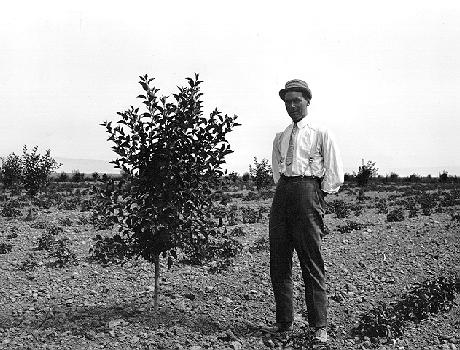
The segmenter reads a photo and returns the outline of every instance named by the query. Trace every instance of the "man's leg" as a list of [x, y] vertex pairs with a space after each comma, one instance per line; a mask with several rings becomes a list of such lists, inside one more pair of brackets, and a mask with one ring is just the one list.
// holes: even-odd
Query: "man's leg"
[[296, 197], [294, 201], [297, 205], [289, 215], [293, 221], [292, 234], [295, 248], [297, 252], [302, 270], [302, 274], [305, 286], [305, 294], [308, 316], [308, 320], [310, 327], [319, 328], [327, 326], [327, 295], [326, 290], [324, 264], [321, 249], [321, 235], [323, 228], [323, 213], [322, 200], [318, 181], [310, 179], [305, 179], [297, 183], [298, 187], [294, 193]]
[[291, 238], [287, 231], [286, 220], [286, 184], [281, 180], [279, 181], [270, 212], [269, 229], [270, 253], [270, 274], [276, 305], [276, 323], [283, 327], [289, 327], [293, 322], [293, 293], [292, 270], [292, 261], [293, 247]]

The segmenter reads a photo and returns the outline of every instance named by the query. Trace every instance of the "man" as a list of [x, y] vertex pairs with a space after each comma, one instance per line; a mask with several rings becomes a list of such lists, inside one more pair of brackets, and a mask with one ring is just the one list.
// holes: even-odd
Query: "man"
[[287, 82], [284, 89], [279, 90], [279, 95], [284, 102], [286, 110], [293, 122], [282, 132], [276, 135], [273, 145], [272, 162], [273, 176], [277, 186], [271, 209], [269, 225], [270, 255], [270, 273], [276, 305], [276, 318], [275, 331], [283, 332], [292, 329], [293, 318], [292, 256], [295, 248], [299, 259], [304, 283], [309, 327], [314, 331], [313, 344], [316, 349], [327, 348], [327, 300], [324, 265], [321, 250], [321, 239], [324, 228], [323, 220], [324, 214], [324, 196], [328, 193], [336, 193], [343, 183], [343, 168], [338, 149], [330, 133], [326, 130], [313, 126], [307, 118], [309, 105], [312, 98], [311, 91], [305, 81], [296, 79]]

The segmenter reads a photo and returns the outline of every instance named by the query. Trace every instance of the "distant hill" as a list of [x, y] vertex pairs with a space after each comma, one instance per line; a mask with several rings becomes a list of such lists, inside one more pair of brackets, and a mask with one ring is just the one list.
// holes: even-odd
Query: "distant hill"
[[63, 165], [55, 172], [63, 172], [70, 173], [75, 170], [78, 170], [82, 173], [90, 174], [96, 172], [103, 174], [103, 173], [110, 174], [119, 174], [120, 170], [116, 168], [106, 160], [83, 159], [61, 158], [56, 156], [55, 160]]
[[[443, 166], [421, 167], [412, 167], [390, 168], [380, 168], [377, 163], [378, 174], [383, 176], [390, 175], [392, 171], [400, 176], [405, 177], [409, 176], [413, 174], [424, 176], [430, 175], [433, 177], [438, 177], [444, 170], [447, 171], [449, 176], [460, 176], [460, 166]], [[353, 172], [357, 172], [358, 169], [356, 168], [345, 167], [345, 172], [352, 174]]]
[[[94, 172], [110, 174], [120, 174], [120, 170], [115, 168], [110, 162], [109, 160], [83, 159], [79, 159], [59, 157], [55, 157], [56, 161], [63, 164], [56, 172], [63, 172], [70, 173], [75, 170], [79, 170], [81, 173], [90, 174]], [[384, 176], [394, 172], [400, 176], [408, 176], [412, 174], [415, 174], [423, 176], [430, 174], [434, 177], [436, 177], [445, 170], [447, 171], [450, 176], [460, 176], [460, 166], [455, 165], [447, 166], [417, 167], [385, 168], [377, 165], [378, 171], [379, 174]], [[357, 167], [354, 168], [345, 166], [345, 172], [352, 174], [353, 171], [357, 172]], [[246, 171], [239, 171], [240, 175]]]

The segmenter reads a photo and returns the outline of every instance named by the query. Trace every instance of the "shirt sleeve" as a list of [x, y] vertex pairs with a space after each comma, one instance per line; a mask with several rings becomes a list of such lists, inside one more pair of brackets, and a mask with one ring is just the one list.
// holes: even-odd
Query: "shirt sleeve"
[[281, 155], [279, 147], [280, 142], [279, 141], [282, 134], [283, 133], [277, 133], [273, 142], [272, 159], [272, 169], [273, 177], [275, 184], [277, 183], [280, 177], [279, 160], [280, 162]]
[[338, 148], [333, 136], [328, 130], [323, 135], [323, 159], [324, 163], [325, 173], [322, 183], [322, 191], [329, 193], [335, 193], [339, 191], [341, 185], [343, 185], [344, 179], [344, 174], [343, 165], [339, 149]]

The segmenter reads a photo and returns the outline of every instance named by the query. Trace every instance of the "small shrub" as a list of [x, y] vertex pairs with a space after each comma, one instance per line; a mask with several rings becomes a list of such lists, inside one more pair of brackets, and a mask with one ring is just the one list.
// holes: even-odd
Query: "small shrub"
[[13, 188], [17, 189], [20, 185], [22, 181], [22, 164], [20, 156], [16, 155], [15, 153], [11, 153], [8, 157], [2, 159], [2, 166], [0, 169], [0, 178], [5, 188]]
[[226, 210], [225, 206], [221, 205], [216, 205], [212, 207], [210, 211], [214, 218], [218, 219], [219, 222], [218, 225], [220, 228], [223, 224], [223, 218], [226, 217]]
[[232, 205], [228, 210], [227, 215], [227, 225], [229, 226], [233, 226], [237, 224], [239, 220], [238, 217], [238, 208], [236, 205]]
[[230, 236], [240, 237], [245, 236], [246, 233], [244, 231], [242, 227], [238, 227], [234, 228], [230, 233]]
[[219, 203], [220, 204], [225, 206], [231, 202], [232, 200], [232, 196], [229, 194], [220, 192], [215, 196], [217, 197], [216, 199]]
[[49, 224], [47, 228], [47, 232], [53, 235], [57, 235], [64, 232], [63, 228], [55, 224]]
[[449, 192], [445, 192], [444, 194], [443, 192], [443, 197], [440, 203], [441, 206], [446, 207], [452, 207], [456, 205], [460, 204], [460, 202], [457, 198], [456, 199], [454, 194]]
[[451, 216], [451, 221], [456, 221], [454, 222], [460, 223], [460, 213], [458, 212], [456, 213], [452, 213]]
[[50, 226], [49, 222], [40, 220], [36, 221], [35, 221], [30, 224], [30, 227], [36, 229], [45, 229], [49, 227]]
[[249, 201], [258, 200], [260, 197], [259, 193], [258, 193], [254, 191], [250, 191], [241, 199], [244, 201]]
[[269, 248], [269, 242], [267, 237], [266, 236], [262, 236], [257, 239], [254, 242], [249, 249], [250, 252], [253, 253], [257, 253], [263, 251], [267, 251]]
[[272, 199], [274, 195], [274, 191], [271, 189], [267, 189], [265, 190], [261, 190], [260, 193], [260, 198], [261, 200]]
[[437, 203], [436, 198], [432, 195], [426, 193], [424, 194], [418, 198], [418, 201], [421, 207], [423, 215], [427, 216], [431, 215], [433, 207], [434, 209]]
[[85, 225], [89, 223], [90, 223], [90, 219], [85, 215], [79, 215], [77, 219], [77, 224], [80, 225]]
[[80, 211], [82, 212], [86, 212], [91, 210], [93, 207], [92, 200], [86, 199], [82, 201], [81, 202], [80, 207]]
[[356, 176], [355, 175], [358, 185], [358, 186], [362, 187], [366, 186], [371, 178], [377, 175], [378, 170], [375, 166], [375, 162], [370, 161], [369, 160], [365, 166], [363, 163], [363, 165], [359, 167], [358, 175], [357, 173]]
[[361, 338], [367, 337], [374, 338], [382, 337], [393, 338], [402, 336], [404, 331], [404, 327], [407, 322], [413, 322], [417, 323], [426, 318], [431, 314], [450, 310], [454, 302], [455, 297], [455, 293], [460, 291], [460, 278], [453, 276], [441, 277], [434, 280], [429, 280], [415, 284], [411, 290], [395, 303], [391, 305], [381, 303], [376, 307], [360, 317], [358, 326], [352, 329], [352, 334]]
[[59, 218], [59, 220], [58, 220], [60, 225], [67, 226], [72, 226], [73, 222], [72, 221], [69, 217], [64, 217], [66, 218]]
[[63, 210], [77, 210], [79, 205], [80, 205], [81, 200], [80, 197], [76, 196], [74, 197], [66, 198], [59, 204], [58, 209]]
[[54, 267], [63, 267], [72, 264], [74, 264], [76, 260], [76, 256], [71, 250], [68, 246], [70, 242], [68, 238], [64, 237], [54, 241], [49, 252], [48, 257], [53, 260], [47, 265]]
[[0, 254], [6, 254], [10, 252], [11, 252], [12, 248], [12, 245], [8, 243], [1, 242], [0, 245]]
[[446, 183], [448, 180], [448, 173], [445, 169], [443, 172], [439, 174], [439, 182], [444, 183]]
[[405, 207], [408, 211], [409, 209], [409, 218], [415, 217], [417, 216], [417, 212], [416, 201], [412, 198], [408, 198], [405, 202]]
[[18, 237], [18, 235], [17, 231], [13, 231], [9, 233], [8, 233], [6, 237], [8, 239], [13, 239]]
[[353, 212], [356, 217], [360, 216], [361, 215], [363, 210], [363, 206], [359, 204], [355, 204], [351, 206], [350, 207], [350, 208]]
[[67, 182], [69, 179], [69, 177], [67, 173], [63, 172], [62, 171], [56, 181], [63, 182]]
[[34, 205], [41, 209], [50, 209], [54, 204], [53, 200], [49, 198], [46, 196], [41, 195], [34, 198], [32, 202], [33, 204]]
[[28, 253], [25, 260], [21, 262], [21, 263], [18, 267], [19, 270], [26, 271], [26, 272], [29, 271], [33, 270], [39, 265], [38, 263], [38, 259], [35, 254], [29, 253]]
[[208, 252], [208, 259], [218, 258], [219, 259], [223, 258], [224, 259], [232, 258], [236, 257], [238, 253], [242, 250], [243, 247], [241, 243], [236, 240], [235, 239], [223, 236], [224, 237], [213, 237], [210, 241], [207, 248]]
[[43, 156], [37, 152], [38, 146], [34, 147], [31, 152], [27, 152], [27, 147], [24, 145], [22, 158], [23, 170], [22, 180], [25, 190], [30, 197], [34, 197], [36, 195], [46, 187], [47, 187], [50, 181], [50, 174], [61, 165], [51, 157], [50, 150], [47, 150]]
[[252, 224], [258, 222], [259, 222], [260, 214], [258, 210], [251, 208], [242, 208], [242, 217], [243, 223], [247, 223]]
[[230, 195], [232, 199], [242, 198], [243, 197], [243, 193], [239, 192], [235, 193], [231, 193]]
[[382, 214], [387, 214], [388, 212], [388, 206], [387, 201], [384, 197], [383, 199], [378, 200], [375, 206], [376, 206], [377, 209], [377, 213]]
[[387, 219], [386, 217], [387, 222], [397, 222], [404, 221], [404, 213], [402, 208], [395, 208], [387, 214]]
[[367, 227], [368, 225], [360, 223], [353, 221], [346, 221], [348, 222], [344, 225], [338, 227], [337, 231], [343, 234], [346, 233], [349, 233], [356, 230], [360, 230]]
[[43, 234], [38, 238], [36, 250], [45, 250], [49, 251], [56, 240], [56, 237], [51, 233], [47, 232]]
[[369, 198], [365, 196], [365, 192], [364, 188], [360, 188], [358, 192], [358, 196], [357, 197], [358, 201], [362, 202], [363, 201], [367, 198]]
[[257, 190], [259, 191], [265, 188], [269, 188], [273, 185], [272, 170], [267, 159], [262, 159], [262, 161], [258, 162], [256, 157], [254, 157], [254, 167], [249, 166], [249, 172], [256, 185]]
[[410, 182], [420, 182], [421, 178], [421, 176], [417, 174], [412, 174], [406, 179]]
[[91, 178], [92, 176], [93, 181], [98, 181], [100, 179], [100, 175], [96, 172], [94, 172], [91, 174]]
[[354, 210], [354, 215], [357, 217], [361, 215], [363, 210], [363, 207], [359, 206], [357, 206]]
[[233, 265], [234, 261], [230, 258], [231, 259], [221, 259], [213, 261], [209, 264], [209, 272], [212, 273], [219, 273], [226, 270]]
[[79, 170], [75, 170], [73, 171], [72, 172], [71, 181], [74, 182], [83, 182], [84, 180], [85, 174], [80, 172]]
[[20, 204], [17, 200], [10, 200], [5, 203], [4, 204], [2, 208], [1, 215], [4, 217], [9, 217], [9, 218], [22, 216], [21, 215]]
[[335, 200], [331, 202], [330, 205], [337, 218], [345, 218], [349, 216], [350, 212], [350, 207], [342, 200]]
[[50, 225], [49, 227], [48, 225], [46, 232], [44, 233], [38, 238], [36, 250], [44, 250], [51, 251], [58, 240], [57, 236], [58, 234], [63, 232], [63, 228], [59, 226], [55, 225]]

